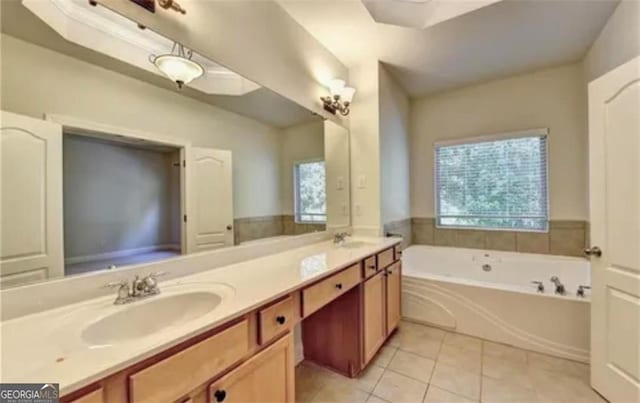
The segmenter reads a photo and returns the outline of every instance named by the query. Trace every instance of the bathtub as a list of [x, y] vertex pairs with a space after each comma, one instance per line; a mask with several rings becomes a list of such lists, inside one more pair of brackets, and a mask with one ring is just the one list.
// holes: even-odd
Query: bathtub
[[[402, 301], [403, 315], [406, 319], [432, 325], [453, 331], [552, 355], [584, 362], [589, 362], [590, 310], [590, 295], [587, 290], [584, 298], [575, 295], [579, 285], [590, 285], [590, 263], [582, 258], [418, 245], [413, 245], [403, 251], [402, 261], [403, 278]], [[568, 292], [564, 295], [555, 295], [555, 287], [550, 280], [551, 276], [558, 276]], [[542, 281], [545, 288], [545, 293], [539, 293], [533, 281]]]

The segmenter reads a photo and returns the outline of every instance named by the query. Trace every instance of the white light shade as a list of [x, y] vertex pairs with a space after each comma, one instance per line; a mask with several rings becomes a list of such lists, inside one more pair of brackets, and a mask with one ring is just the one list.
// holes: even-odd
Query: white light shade
[[351, 103], [354, 95], [356, 91], [355, 88], [351, 87], [346, 87], [342, 89], [341, 98], [344, 103]]
[[343, 90], [345, 86], [345, 81], [340, 79], [333, 79], [328, 83], [329, 91], [330, 89], [331, 96], [337, 96], [335, 95], [341, 96]]
[[204, 70], [202, 66], [195, 62], [186, 58], [177, 55], [167, 54], [156, 57], [153, 61], [157, 68], [172, 80], [180, 84], [186, 84], [197, 78], [201, 77], [204, 74]]

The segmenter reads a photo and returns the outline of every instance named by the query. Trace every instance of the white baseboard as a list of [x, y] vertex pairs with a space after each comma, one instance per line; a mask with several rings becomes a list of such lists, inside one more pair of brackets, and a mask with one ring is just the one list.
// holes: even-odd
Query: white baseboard
[[159, 245], [155, 245], [146, 247], [120, 250], [97, 254], [65, 258], [65, 265], [83, 263], [98, 260], [120, 258], [139, 254], [165, 250], [169, 250], [180, 251], [180, 245], [176, 244], [163, 244]]

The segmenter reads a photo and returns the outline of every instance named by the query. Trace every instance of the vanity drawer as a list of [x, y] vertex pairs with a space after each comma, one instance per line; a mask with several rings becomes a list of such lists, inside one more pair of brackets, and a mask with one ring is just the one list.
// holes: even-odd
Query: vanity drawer
[[371, 276], [376, 274], [378, 271], [378, 266], [376, 260], [376, 256], [374, 255], [369, 257], [364, 260], [364, 274], [365, 278], [367, 278]]
[[393, 247], [390, 248], [385, 250], [377, 254], [377, 262], [378, 268], [382, 269], [387, 267], [389, 265], [394, 262], [395, 258], [395, 254], [394, 249]]
[[146, 402], [151, 403], [175, 401], [245, 357], [249, 351], [249, 331], [248, 322], [246, 319], [216, 334], [134, 374], [129, 377], [130, 395], [130, 403], [136, 403]]
[[296, 317], [295, 306], [295, 300], [290, 296], [285, 299], [259, 311], [259, 336], [260, 344], [263, 344], [289, 329], [294, 323]]
[[307, 288], [302, 291], [303, 307], [303, 315], [305, 318], [347, 291], [359, 283], [361, 279], [361, 264], [357, 263], [338, 273]]

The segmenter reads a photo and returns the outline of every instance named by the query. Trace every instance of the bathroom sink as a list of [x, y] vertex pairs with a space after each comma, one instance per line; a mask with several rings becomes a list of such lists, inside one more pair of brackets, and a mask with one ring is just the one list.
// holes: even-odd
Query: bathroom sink
[[355, 249], [364, 247], [369, 246], [373, 246], [374, 244], [372, 243], [360, 241], [348, 241], [340, 245], [341, 248], [350, 249]]
[[171, 326], [177, 326], [198, 318], [214, 310], [222, 301], [222, 297], [215, 293], [204, 291], [197, 291], [166, 295], [153, 296], [140, 301], [120, 306], [118, 310], [94, 322], [82, 331], [82, 336], [83, 341], [93, 346], [111, 345], [148, 336]]

